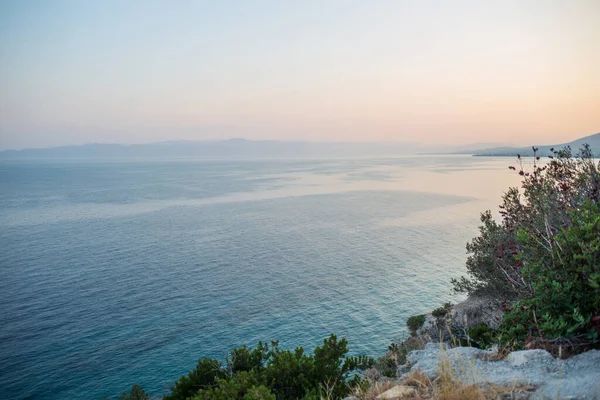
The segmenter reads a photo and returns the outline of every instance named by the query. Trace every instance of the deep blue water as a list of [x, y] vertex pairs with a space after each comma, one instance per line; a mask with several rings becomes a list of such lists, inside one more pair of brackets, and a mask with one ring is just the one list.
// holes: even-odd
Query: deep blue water
[[506, 160], [459, 157], [408, 157], [391, 159], [198, 161], [189, 160], [118, 162], [0, 162], [0, 385], [3, 399], [67, 399], [115, 396], [137, 382], [153, 395], [163, 394], [175, 379], [193, 367], [200, 356], [223, 358], [233, 346], [278, 338], [282, 347], [304, 346], [310, 350], [332, 332], [347, 338], [352, 352], [376, 356], [382, 354], [392, 340], [404, 334], [406, 317], [428, 311], [446, 301], [455, 301], [449, 280], [464, 272], [465, 243], [476, 234], [479, 211], [494, 206], [512, 178], [506, 176]]

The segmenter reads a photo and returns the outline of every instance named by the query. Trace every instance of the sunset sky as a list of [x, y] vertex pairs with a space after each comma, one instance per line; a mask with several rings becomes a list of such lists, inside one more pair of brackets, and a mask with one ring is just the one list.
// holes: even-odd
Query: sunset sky
[[600, 0], [544, 1], [417, 0], [219, 1], [20, 1], [0, 0], [0, 149], [103, 142], [136, 143], [164, 140], [248, 138], [289, 140], [368, 141], [390, 140], [442, 144], [493, 142], [517, 144], [542, 144], [564, 142], [600, 131]]

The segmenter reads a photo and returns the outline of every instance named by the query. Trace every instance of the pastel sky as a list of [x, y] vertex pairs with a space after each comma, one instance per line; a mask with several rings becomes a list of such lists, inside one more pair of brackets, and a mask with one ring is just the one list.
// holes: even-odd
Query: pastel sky
[[0, 0], [0, 148], [42, 147], [95, 142], [137, 143], [164, 140], [246, 138], [250, 139], [375, 141], [388, 140], [443, 144], [493, 142], [520, 144], [564, 142], [600, 131], [600, 0], [513, 1], [449, 0], [409, 0], [195, 1], [110, 0], [96, 1]]

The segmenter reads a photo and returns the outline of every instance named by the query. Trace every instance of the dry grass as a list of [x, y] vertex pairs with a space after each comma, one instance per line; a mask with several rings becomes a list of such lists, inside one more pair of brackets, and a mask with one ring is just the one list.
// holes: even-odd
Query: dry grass
[[[411, 372], [404, 376], [399, 384], [409, 386], [415, 389], [415, 393], [402, 397], [406, 399], [423, 400], [500, 400], [527, 399], [535, 387], [522, 385], [502, 386], [486, 383], [481, 383], [480, 375], [474, 360], [462, 362], [458, 360], [451, 361], [447, 352], [448, 348], [461, 346], [464, 340], [470, 345], [470, 339], [468, 335], [462, 339], [457, 338], [448, 324], [444, 328], [438, 327], [440, 350], [440, 356], [438, 364], [438, 375], [431, 379], [421, 371], [417, 370]], [[390, 350], [386, 355], [402, 363], [406, 361], [405, 356], [411, 350], [424, 348], [425, 342], [423, 337], [411, 336], [398, 344], [394, 350]], [[357, 391], [353, 394], [361, 400], [373, 400], [382, 393], [398, 384], [390, 381], [374, 383], [369, 389], [361, 393]], [[481, 357], [488, 361], [496, 361], [502, 359], [510, 352], [509, 348], [502, 347], [496, 351]], [[465, 315], [464, 325], [469, 326]]]
[[[485, 394], [480, 385], [474, 384], [466, 385], [454, 375], [454, 372], [449, 360], [446, 358], [440, 359], [439, 369], [440, 373], [435, 382], [434, 380], [432, 387], [433, 398], [441, 400], [458, 400], [462, 399], [467, 400], [482, 400], [486, 398]], [[474, 376], [472, 380], [476, 380]]]
[[376, 397], [382, 393], [390, 389], [396, 385], [396, 383], [392, 381], [385, 381], [381, 382], [376, 382], [370, 386], [364, 393], [361, 389], [356, 389], [353, 395], [363, 400], [375, 400]]
[[425, 347], [426, 341], [424, 337], [420, 336], [408, 336], [396, 343], [395, 349], [391, 349], [381, 358], [390, 358], [395, 360], [397, 365], [403, 365], [406, 361], [406, 356], [410, 351], [423, 349]]
[[[439, 374], [434, 378], [430, 378], [419, 370], [412, 371], [403, 378], [402, 384], [414, 388], [416, 392], [405, 399], [426, 400], [497, 400], [527, 398], [529, 394], [535, 387], [517, 385], [506, 387], [489, 384], [479, 383], [478, 374], [474, 363], [461, 365], [458, 371], [453, 367], [446, 353], [442, 348], [438, 369]], [[375, 383], [366, 393], [354, 393], [359, 399], [373, 400], [380, 394], [393, 387], [395, 383], [394, 382]], [[468, 383], [463, 379], [468, 376]], [[461, 380], [459, 374], [464, 378]]]
[[415, 370], [417, 371], [410, 372], [407, 376], [405, 380], [405, 384], [409, 386], [415, 387], [419, 392], [431, 386], [431, 381], [421, 370]]
[[416, 371], [409, 373], [405, 380], [406, 385], [414, 387], [417, 391], [417, 395], [409, 398], [421, 400], [429, 399], [436, 400], [498, 400], [522, 398], [535, 388], [534, 387], [524, 386], [517, 386], [505, 387], [488, 384], [465, 384], [459, 380], [448, 370], [441, 373], [438, 377], [431, 379], [420, 371]]

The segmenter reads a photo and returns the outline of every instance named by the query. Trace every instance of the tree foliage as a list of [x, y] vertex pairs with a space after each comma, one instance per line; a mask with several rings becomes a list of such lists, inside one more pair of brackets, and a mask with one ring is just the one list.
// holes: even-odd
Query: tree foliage
[[218, 378], [226, 378], [226, 373], [221, 364], [216, 360], [208, 358], [204, 358], [199, 360], [195, 368], [186, 375], [179, 378], [171, 388], [171, 394], [163, 398], [166, 400], [185, 400], [191, 397], [199, 391], [200, 389], [209, 388], [215, 385]]
[[139, 386], [140, 385], [134, 384], [131, 389], [130, 393], [124, 392], [120, 395], [118, 399], [121, 400], [147, 400], [150, 398], [149, 397], [145, 391]]
[[171, 389], [171, 393], [164, 400], [210, 400], [233, 399], [247, 400], [306, 399], [325, 397], [336, 399], [346, 397], [352, 384], [360, 384], [360, 379], [356, 372], [372, 367], [374, 361], [366, 356], [348, 357], [347, 341], [332, 335], [323, 341], [323, 345], [316, 347], [313, 354], [306, 354], [301, 346], [292, 350], [281, 349], [276, 341], [270, 344], [260, 343], [254, 348], [243, 346], [232, 350], [223, 365], [212, 359], [201, 359], [194, 370], [179, 379]]
[[[505, 299], [517, 299], [534, 293], [531, 285], [522, 274], [524, 259], [516, 256], [523, 252], [525, 245], [516, 235], [524, 233], [539, 238], [549, 239], [562, 229], [572, 225], [572, 210], [579, 209], [587, 200], [597, 205], [600, 201], [600, 165], [596, 165], [589, 146], [583, 146], [574, 158], [569, 147], [556, 152], [546, 165], [540, 165], [539, 157], [535, 158], [532, 172], [525, 172], [520, 156], [518, 173], [523, 177], [521, 189], [511, 187], [503, 196], [500, 210], [501, 222], [496, 222], [489, 210], [481, 214], [480, 234], [467, 244], [467, 276], [453, 281], [454, 289], [458, 292], [473, 294], [488, 294]], [[509, 167], [516, 171], [516, 167]]]
[[510, 336], [522, 340], [540, 340], [569, 338], [586, 339], [592, 342], [598, 340], [600, 333], [600, 205], [588, 201], [580, 208], [571, 212], [571, 225], [562, 229], [550, 237], [539, 237], [530, 235], [523, 231], [519, 231], [519, 240], [525, 247], [519, 258], [525, 261], [522, 273], [525, 279], [532, 284], [533, 294], [518, 301], [506, 316], [505, 328], [510, 332]]
[[407, 327], [408, 327], [411, 334], [416, 334], [417, 330], [421, 328], [424, 324], [426, 319], [426, 315], [415, 315], [417, 316], [412, 316], [407, 319]]
[[586, 338], [588, 344], [596, 341], [600, 332], [600, 295], [598, 278], [600, 273], [600, 165], [593, 159], [590, 147], [586, 145], [574, 156], [568, 147], [557, 152], [545, 163], [535, 156], [531, 171], [526, 171], [519, 156], [519, 168], [512, 167], [522, 178], [522, 188], [511, 188], [503, 195], [499, 222], [494, 220], [490, 211], [481, 214], [480, 234], [468, 244], [467, 276], [453, 281], [455, 291], [471, 294], [485, 294], [503, 300], [507, 306], [503, 330], [511, 340], [522, 345], [536, 341], [548, 343], [552, 340]]

